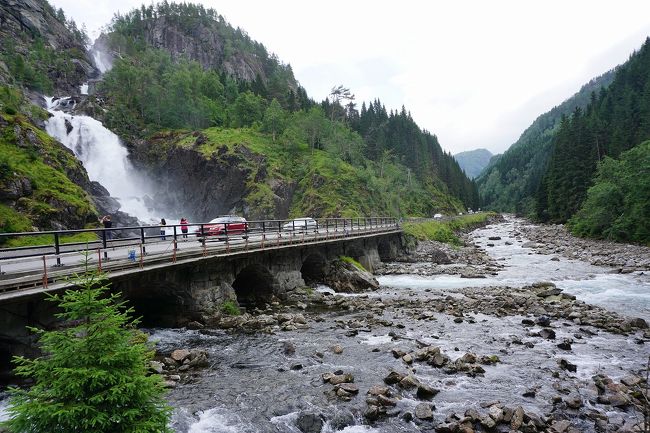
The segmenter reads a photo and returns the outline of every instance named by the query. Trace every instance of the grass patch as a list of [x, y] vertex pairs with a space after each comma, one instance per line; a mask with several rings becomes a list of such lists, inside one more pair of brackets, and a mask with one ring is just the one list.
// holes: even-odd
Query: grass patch
[[487, 221], [495, 213], [479, 213], [477, 214], [465, 215], [457, 217], [447, 221], [441, 221], [433, 220], [422, 222], [410, 222], [404, 223], [402, 227], [405, 234], [418, 240], [432, 240], [458, 246], [463, 245], [457, 233], [477, 226]]
[[236, 316], [241, 315], [241, 311], [239, 307], [235, 301], [229, 300], [227, 300], [222, 303], [220, 308], [223, 313], [230, 316]]
[[[54, 245], [54, 235], [34, 235], [32, 236], [25, 236], [17, 238], [12, 238], [8, 240], [4, 246], [10, 248], [16, 247], [33, 246]], [[71, 243], [90, 243], [98, 240], [100, 238], [94, 233], [86, 232], [84, 233], [78, 233], [71, 235], [64, 235], [59, 238], [60, 245]]]
[[357, 261], [353, 258], [348, 256], [340, 256], [339, 259], [344, 262], [347, 263], [351, 264], [361, 271], [363, 271], [367, 272], [367, 271], [363, 266], [362, 264]]

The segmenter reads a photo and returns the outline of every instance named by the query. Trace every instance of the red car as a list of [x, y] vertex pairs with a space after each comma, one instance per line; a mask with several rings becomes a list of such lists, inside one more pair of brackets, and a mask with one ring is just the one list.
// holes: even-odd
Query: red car
[[205, 237], [215, 237], [222, 240], [226, 239], [226, 237], [243, 235], [246, 240], [248, 231], [248, 225], [246, 219], [238, 216], [227, 215], [218, 217], [198, 228], [195, 232], [200, 242]]

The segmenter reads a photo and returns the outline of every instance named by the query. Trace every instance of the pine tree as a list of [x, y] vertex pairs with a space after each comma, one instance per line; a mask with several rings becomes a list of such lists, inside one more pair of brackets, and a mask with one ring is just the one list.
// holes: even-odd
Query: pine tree
[[148, 364], [152, 356], [151, 348], [146, 344], [146, 336], [135, 328], [138, 322], [130, 317], [134, 311], [119, 300], [119, 294], [109, 294], [107, 280], [103, 274], [89, 271], [76, 277], [73, 282], [80, 290], [68, 290], [62, 295], [51, 295], [49, 300], [58, 304], [62, 311], [56, 315], [63, 323], [59, 329], [49, 331], [29, 328], [38, 335], [43, 356], [35, 359], [17, 357], [13, 360], [17, 365], [15, 372], [20, 377], [33, 379], [34, 383], [29, 389], [12, 388], [8, 411], [11, 418], [5, 423], [12, 433], [42, 432], [147, 433], [171, 432], [167, 426], [171, 410], [164, 401], [160, 376], [147, 374]]

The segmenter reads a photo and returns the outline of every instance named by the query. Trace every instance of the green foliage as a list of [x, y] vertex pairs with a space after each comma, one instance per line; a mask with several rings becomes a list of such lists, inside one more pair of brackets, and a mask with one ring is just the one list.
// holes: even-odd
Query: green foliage
[[0, 204], [0, 232], [5, 233], [27, 232], [32, 230], [32, 221], [26, 216], [18, 212], [12, 208], [4, 204]]
[[574, 95], [548, 112], [539, 116], [522, 134], [518, 140], [500, 157], [493, 159], [477, 180], [480, 195], [481, 207], [506, 212], [514, 212], [524, 215], [535, 215], [535, 202], [533, 198], [538, 190], [547, 167], [553, 147], [553, 140], [558, 130], [562, 117], [571, 114], [576, 107], [584, 108], [589, 104], [592, 93], [597, 92], [611, 83], [615, 76], [614, 71], [610, 71], [594, 79], [584, 86]]
[[353, 258], [348, 256], [340, 256], [339, 259], [343, 262], [348, 263], [352, 265], [358, 269], [362, 271], [367, 271], [363, 266], [363, 265]]
[[[81, 165], [72, 154], [43, 131], [30, 122], [22, 113], [29, 112], [31, 117], [41, 118], [41, 110], [28, 103], [18, 90], [8, 87], [0, 86], [0, 104], [6, 107], [13, 107], [19, 112], [15, 115], [0, 114], [4, 127], [0, 127], [0, 189], [17, 194], [12, 199], [0, 204], [0, 233], [31, 231], [33, 226], [46, 229], [51, 228], [53, 222], [70, 224], [70, 228], [82, 228], [88, 220], [96, 220], [96, 210], [89, 195], [80, 187], [71, 181], [70, 177], [81, 176]], [[38, 240], [25, 238], [27, 240], [15, 241], [17, 245], [30, 245]]]
[[238, 305], [235, 301], [230, 300], [226, 300], [221, 304], [221, 308], [220, 308], [223, 313], [230, 316], [236, 316], [241, 315], [241, 311]]
[[[155, 135], [162, 129], [190, 129], [209, 128], [202, 133], [208, 140], [197, 140], [195, 135], [182, 138], [179, 144], [198, 149], [209, 158], [224, 158], [235, 155], [241, 157], [241, 164], [252, 171], [247, 183], [250, 190], [247, 204], [255, 215], [270, 217], [277, 201], [269, 184], [260, 179], [301, 180], [291, 210], [291, 215], [338, 216], [356, 216], [389, 213], [393, 215], [429, 215], [437, 209], [461, 209], [478, 205], [478, 194], [475, 186], [464, 174], [452, 156], [442, 151], [436, 137], [419, 128], [406, 110], [388, 114], [378, 100], [358, 112], [350, 99], [340, 98], [315, 105], [295, 82], [290, 67], [281, 64], [260, 45], [252, 41], [241, 30], [232, 28], [213, 10], [190, 4], [161, 4], [144, 7], [114, 18], [110, 40], [111, 47], [123, 55], [105, 76], [100, 88], [110, 102], [106, 120], [108, 126], [122, 135], [139, 137]], [[196, 40], [197, 29], [206, 29], [218, 35], [224, 44], [224, 58], [215, 60], [209, 70], [177, 53], [170, 53], [150, 47], [151, 31], [162, 19], [166, 25], [200, 45], [205, 42]], [[233, 59], [251, 65], [257, 72], [253, 81], [243, 81], [231, 76]], [[259, 155], [253, 162], [243, 153], [246, 147]], [[254, 67], [260, 61], [264, 64], [261, 71]], [[340, 106], [342, 100], [351, 102], [344, 107]], [[164, 149], [159, 149], [159, 156], [165, 157]]]
[[453, 217], [448, 220], [441, 221], [435, 220], [430, 220], [422, 222], [406, 222], [401, 226], [405, 234], [418, 240], [432, 240], [458, 246], [463, 244], [456, 233], [469, 230], [485, 223], [490, 218], [496, 214], [489, 212], [485, 212]]
[[[650, 38], [640, 50], [631, 57], [628, 62], [617, 69], [616, 75], [610, 86], [598, 95], [594, 94], [585, 110], [576, 108], [570, 117], [563, 118], [558, 131], [554, 138], [552, 154], [543, 185], [537, 196], [540, 219], [556, 222], [564, 222], [571, 218], [581, 207], [593, 182], [598, 164], [604, 157], [618, 158], [621, 153], [650, 138], [650, 66]], [[605, 199], [610, 198], [617, 201], [607, 205], [620, 204], [628, 191], [616, 192], [625, 179], [610, 177], [594, 191], [589, 208], [596, 213], [590, 229], [582, 229], [580, 233], [598, 232], [598, 227], [611, 218], [610, 211], [598, 209], [597, 204], [605, 205]], [[619, 222], [607, 230], [607, 236], [617, 239], [641, 239], [645, 237], [643, 229], [637, 230], [627, 226], [624, 221], [637, 219], [640, 215], [623, 215]], [[623, 212], [640, 212], [637, 208], [624, 206]], [[607, 162], [605, 170], [612, 164]], [[619, 233], [611, 232], [618, 229]], [[580, 219], [585, 220], [585, 214]]]
[[142, 341], [147, 339], [136, 328], [137, 320], [132, 319], [133, 310], [126, 307], [119, 294], [109, 294], [105, 275], [88, 271], [73, 281], [80, 289], [67, 291], [62, 295], [50, 295], [48, 299], [56, 303], [62, 311], [56, 315], [63, 323], [57, 330], [48, 331], [30, 328], [38, 337], [44, 356], [34, 359], [19, 357], [14, 358], [16, 375], [35, 381], [29, 389], [12, 388], [8, 409], [10, 417], [6, 424], [11, 433], [90, 431], [100, 433], [171, 432], [167, 426], [171, 411], [163, 398], [164, 389], [159, 375], [148, 375], [148, 364], [153, 354], [151, 347]]
[[574, 234], [620, 241], [637, 242], [650, 245], [650, 140], [641, 144], [622, 154], [619, 161], [608, 157], [599, 163], [594, 185], [588, 190], [586, 199], [582, 207], [570, 221], [568, 225]]

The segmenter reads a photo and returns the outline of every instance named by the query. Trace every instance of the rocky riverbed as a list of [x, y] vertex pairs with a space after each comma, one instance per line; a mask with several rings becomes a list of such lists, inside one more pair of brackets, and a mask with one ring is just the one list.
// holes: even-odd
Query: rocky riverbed
[[[637, 309], [641, 314], [623, 314], [584, 301], [563, 286], [564, 278], [589, 282], [596, 271], [607, 275], [618, 267], [602, 268], [558, 254], [548, 255], [542, 246], [524, 247], [534, 227], [517, 220], [511, 220], [467, 235], [463, 249], [432, 243], [421, 244], [412, 257], [381, 267], [380, 290], [362, 294], [342, 294], [323, 286], [293, 292], [287, 300], [243, 315], [222, 319], [221, 329], [153, 330], [160, 353], [170, 355], [180, 347], [186, 348], [187, 369], [170, 361], [176, 379], [168, 397], [176, 409], [172, 426], [178, 432], [349, 432], [467, 432], [478, 431], [571, 432], [637, 432], [647, 388], [645, 378], [650, 337], [644, 308]], [[648, 284], [641, 269], [625, 275], [631, 287], [639, 281]], [[198, 370], [190, 367], [192, 350], [205, 366]], [[635, 263], [644, 263], [647, 257], [634, 257]]]
[[[465, 235], [466, 247], [456, 248], [432, 242], [422, 243], [411, 255], [380, 267], [379, 288], [365, 293], [338, 293], [326, 286], [298, 289], [284, 299], [237, 316], [224, 316], [213, 329], [195, 323], [192, 329], [158, 329], [149, 331], [157, 342], [158, 358], [151, 368], [164, 376], [169, 389], [168, 399], [175, 408], [172, 427], [177, 433], [266, 432], [316, 433], [463, 432], [638, 432], [647, 391], [650, 283], [642, 264], [648, 259], [643, 249], [634, 257], [635, 269], [622, 275], [618, 269], [628, 253], [625, 247], [609, 268], [560, 254], [540, 229], [519, 220], [509, 219]], [[621, 293], [595, 298], [592, 292], [615, 282]], [[577, 248], [567, 237], [567, 251]]]

